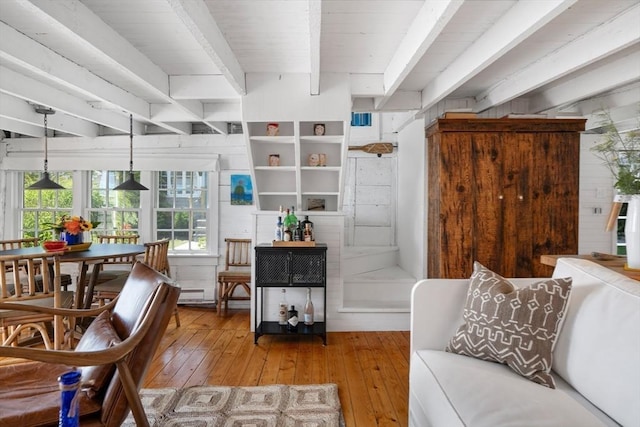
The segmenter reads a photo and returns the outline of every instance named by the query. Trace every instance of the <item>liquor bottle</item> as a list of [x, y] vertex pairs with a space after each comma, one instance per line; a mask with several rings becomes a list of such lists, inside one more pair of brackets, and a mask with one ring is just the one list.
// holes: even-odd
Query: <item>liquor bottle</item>
[[291, 331], [297, 331], [297, 326], [299, 322], [298, 315], [298, 311], [296, 310], [294, 305], [292, 305], [290, 311], [289, 309], [288, 314], [287, 329]]
[[311, 241], [315, 241], [314, 235], [313, 224], [314, 226], [313, 222], [309, 220], [309, 216], [305, 214], [305, 218], [302, 222], [302, 224], [303, 232], [307, 227], [308, 224], [310, 231]]
[[281, 291], [281, 296], [279, 304], [279, 324], [282, 325], [287, 325], [288, 315], [287, 311], [288, 307], [288, 306], [286, 298], [286, 289], [283, 288]]
[[304, 320], [304, 324], [307, 325], [313, 325], [314, 323], [314, 307], [311, 298], [311, 288], [307, 288], [307, 297], [303, 312]]
[[283, 239], [282, 230], [283, 227], [282, 218], [283, 217], [279, 216], [275, 230], [275, 241], [280, 241]]
[[303, 240], [307, 242], [309, 242], [313, 241], [313, 237], [311, 227], [309, 223], [306, 223], [303, 232]]
[[303, 232], [301, 224], [301, 221], [298, 221], [297, 224], [296, 228], [294, 229], [293, 240], [296, 241], [303, 241]]
[[295, 210], [294, 206], [292, 206], [290, 211], [291, 219], [291, 223], [293, 224], [293, 228], [295, 228], [295, 227], [298, 222], [298, 220], [296, 216], [295, 215]]
[[283, 224], [285, 230], [293, 231], [293, 227], [294, 229], [296, 224], [293, 220], [290, 209], [288, 208], [287, 207], [286, 212], [286, 213], [284, 217]]

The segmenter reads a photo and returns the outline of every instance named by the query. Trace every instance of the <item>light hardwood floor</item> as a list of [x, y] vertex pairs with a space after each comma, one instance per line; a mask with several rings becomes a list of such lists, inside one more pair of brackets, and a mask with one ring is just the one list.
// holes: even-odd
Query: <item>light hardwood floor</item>
[[181, 325], [178, 329], [171, 320], [148, 374], [144, 388], [177, 387], [205, 384], [244, 386], [279, 384], [337, 383], [340, 399], [347, 427], [408, 426], [409, 332], [349, 332], [328, 334], [327, 346], [323, 346], [321, 338], [303, 337], [294, 339], [276, 336], [262, 336], [254, 346], [254, 335], [250, 331], [250, 313], [245, 310], [230, 310], [226, 317], [218, 317], [213, 308], [204, 306], [179, 306]]

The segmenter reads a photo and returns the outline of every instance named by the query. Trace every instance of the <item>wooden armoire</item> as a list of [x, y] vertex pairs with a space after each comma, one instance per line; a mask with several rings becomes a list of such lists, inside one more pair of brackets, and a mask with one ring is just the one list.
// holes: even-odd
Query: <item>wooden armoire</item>
[[473, 262], [477, 261], [505, 277], [545, 277], [551, 275], [551, 268], [540, 263], [542, 254], [577, 254], [578, 247], [580, 132], [585, 128], [585, 119], [529, 119], [513, 118], [491, 119], [453, 119], [441, 118], [427, 128], [427, 198], [428, 202], [427, 253], [428, 277], [467, 278], [471, 275]]

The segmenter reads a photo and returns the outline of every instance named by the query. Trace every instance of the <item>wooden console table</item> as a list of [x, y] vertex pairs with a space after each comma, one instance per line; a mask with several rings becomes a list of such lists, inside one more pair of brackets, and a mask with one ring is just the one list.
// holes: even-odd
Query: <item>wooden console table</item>
[[579, 258], [589, 260], [636, 280], [640, 281], [640, 271], [636, 271], [626, 270], [624, 267], [626, 261], [625, 257], [607, 254], [599, 254], [595, 255], [591, 254], [592, 255], [541, 255], [541, 263], [550, 266], [555, 267], [558, 258], [565, 257]]

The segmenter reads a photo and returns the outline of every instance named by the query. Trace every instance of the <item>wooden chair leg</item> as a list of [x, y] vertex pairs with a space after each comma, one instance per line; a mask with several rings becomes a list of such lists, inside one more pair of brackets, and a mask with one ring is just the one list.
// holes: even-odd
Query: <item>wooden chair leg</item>
[[176, 305], [176, 308], [174, 310], [174, 316], [176, 324], [176, 327], [180, 327], [181, 324], [180, 323], [178, 307]]

